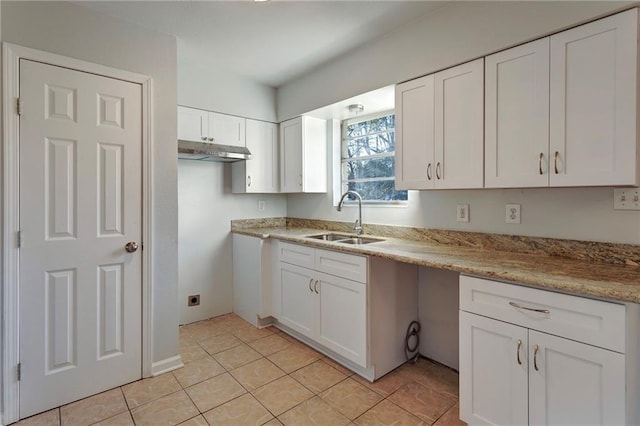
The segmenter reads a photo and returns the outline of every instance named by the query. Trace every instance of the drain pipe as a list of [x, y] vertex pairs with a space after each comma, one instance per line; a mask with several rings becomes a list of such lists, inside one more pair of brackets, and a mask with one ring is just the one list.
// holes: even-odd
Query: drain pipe
[[[411, 362], [416, 363], [419, 357], [419, 351], [418, 353], [419, 343], [419, 335], [421, 327], [420, 323], [417, 321], [412, 321], [409, 325], [407, 329], [405, 340], [405, 345], [404, 349], [406, 360]], [[410, 341], [414, 336], [415, 344], [412, 348]]]

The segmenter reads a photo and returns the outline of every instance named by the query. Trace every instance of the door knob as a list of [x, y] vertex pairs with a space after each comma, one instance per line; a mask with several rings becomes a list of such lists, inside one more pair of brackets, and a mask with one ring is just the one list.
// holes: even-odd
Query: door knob
[[133, 242], [128, 242], [125, 246], [125, 250], [129, 253], [133, 253], [137, 251], [139, 247], [138, 243], [131, 241]]

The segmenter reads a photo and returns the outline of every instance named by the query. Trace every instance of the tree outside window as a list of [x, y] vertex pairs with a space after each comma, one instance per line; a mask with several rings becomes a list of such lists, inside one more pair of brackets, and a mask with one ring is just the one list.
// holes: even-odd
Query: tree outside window
[[344, 121], [342, 125], [342, 154], [341, 158], [343, 191], [352, 190], [358, 192], [367, 203], [396, 204], [407, 203], [407, 190], [395, 190], [395, 115], [388, 112], [382, 115], [372, 116]]

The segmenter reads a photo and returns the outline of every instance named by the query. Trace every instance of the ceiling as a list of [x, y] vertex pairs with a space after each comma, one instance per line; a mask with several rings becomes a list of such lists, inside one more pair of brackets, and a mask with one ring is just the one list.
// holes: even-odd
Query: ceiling
[[233, 1], [78, 1], [81, 5], [155, 31], [175, 35], [178, 40], [178, 62], [199, 62], [207, 66], [213, 66], [272, 87], [278, 87], [359, 46], [380, 37], [442, 6], [445, 1], [294, 1], [278, 0], [259, 2], [237, 0]]

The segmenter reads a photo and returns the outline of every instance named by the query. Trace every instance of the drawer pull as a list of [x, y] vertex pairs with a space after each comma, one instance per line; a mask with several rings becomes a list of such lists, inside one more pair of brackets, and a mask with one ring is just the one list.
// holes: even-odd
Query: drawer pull
[[516, 308], [520, 309], [527, 310], [539, 313], [550, 314], [550, 311], [546, 309], [533, 308], [520, 305], [514, 302], [509, 302], [509, 305]]
[[313, 294], [313, 290], [311, 286], [313, 282], [313, 278], [311, 278], [308, 285], [310, 292], [312, 292]]
[[537, 354], [539, 350], [539, 346], [538, 345], [534, 345], [534, 369], [537, 371], [539, 371], [539, 369], [537, 365]]
[[318, 294], [319, 294], [318, 288], [317, 287], [319, 283], [319, 281], [317, 280], [315, 280], [314, 289], [315, 293]]
[[522, 345], [522, 341], [519, 339], [517, 342], [517, 361], [518, 365], [522, 365], [522, 363], [520, 357], [520, 350]]

